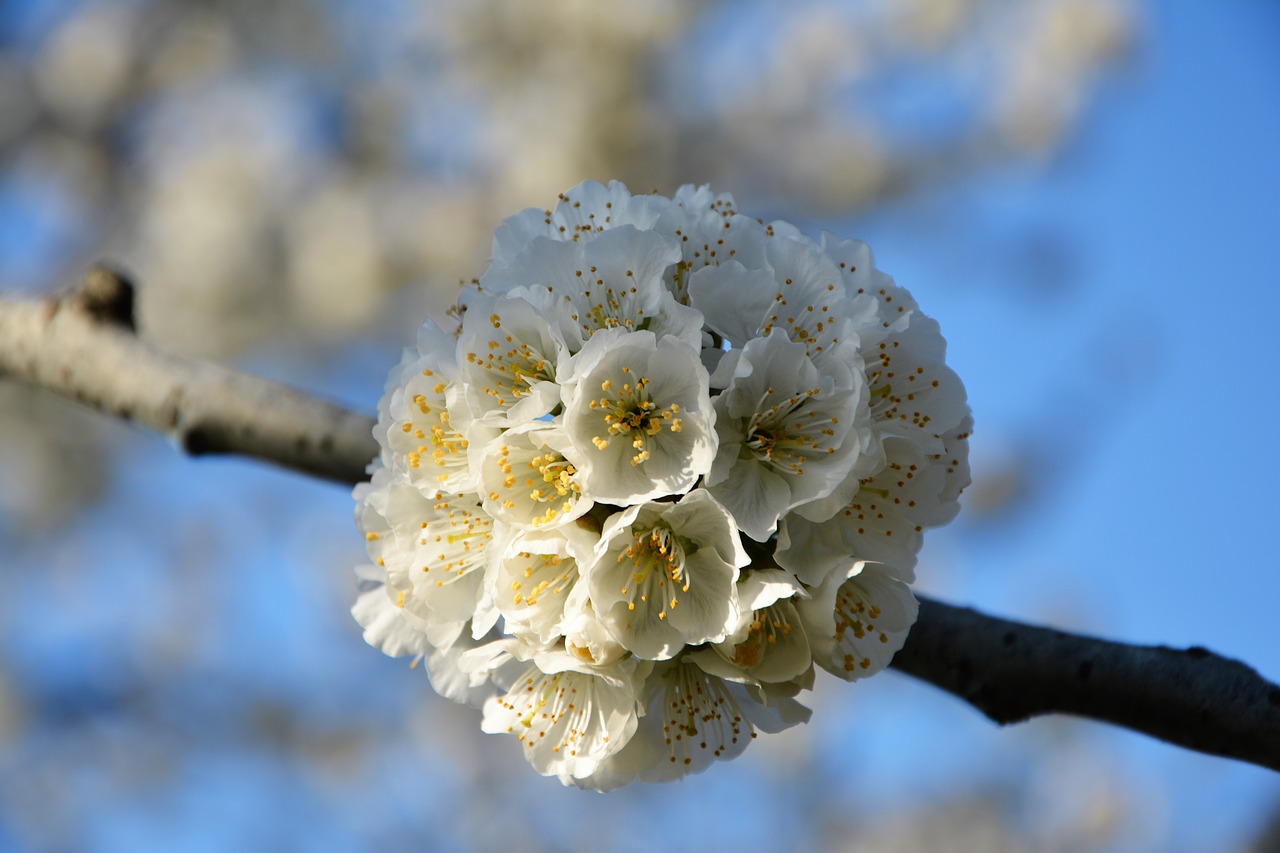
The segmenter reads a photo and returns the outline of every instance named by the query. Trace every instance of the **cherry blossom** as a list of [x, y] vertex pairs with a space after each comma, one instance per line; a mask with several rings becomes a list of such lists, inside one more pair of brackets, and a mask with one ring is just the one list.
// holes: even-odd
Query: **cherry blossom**
[[354, 497], [370, 561], [357, 569], [361, 590], [352, 611], [369, 644], [422, 668], [440, 695], [482, 709], [482, 730], [511, 737], [534, 770], [569, 785], [598, 789], [679, 778], [741, 754], [757, 736], [807, 721], [803, 700], [821, 669], [853, 682], [881, 671], [905, 642], [918, 610], [911, 590], [926, 529], [950, 522], [969, 479], [968, 440], [973, 427], [961, 381], [948, 365], [940, 326], [876, 264], [866, 244], [826, 234], [814, 241], [786, 222], [764, 222], [740, 211], [730, 195], [691, 185], [670, 196], [631, 194], [623, 184], [585, 182], [545, 209], [526, 209], [497, 228], [490, 265], [460, 296], [454, 335], [428, 322], [389, 376], [375, 432], [381, 451]]

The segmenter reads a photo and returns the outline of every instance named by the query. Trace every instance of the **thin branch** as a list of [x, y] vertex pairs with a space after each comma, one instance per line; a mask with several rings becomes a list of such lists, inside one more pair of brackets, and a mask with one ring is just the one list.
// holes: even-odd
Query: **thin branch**
[[[1182, 650], [1116, 643], [991, 617], [969, 609], [922, 599], [919, 620], [891, 666], [960, 697], [996, 722], [1006, 724], [1049, 713], [1080, 715], [1126, 727], [1196, 751], [1231, 757], [1280, 770], [1280, 689], [1245, 665], [1200, 648]], [[43, 301], [0, 300], [0, 372], [166, 434], [188, 453], [233, 453], [267, 460], [305, 473], [345, 483], [359, 482], [378, 448], [371, 435], [372, 420], [277, 383], [181, 358], [142, 341], [134, 334], [131, 313], [132, 289], [119, 275], [100, 268], [91, 273], [78, 291], [60, 299]]]
[[372, 436], [373, 420], [284, 385], [167, 353], [134, 334], [132, 286], [119, 273], [100, 267], [91, 271], [77, 290], [59, 299], [19, 301], [0, 299], [0, 374], [42, 387], [93, 408], [163, 433], [191, 455], [234, 453], [262, 459], [321, 478], [350, 483], [364, 478], [366, 466], [379, 450]]

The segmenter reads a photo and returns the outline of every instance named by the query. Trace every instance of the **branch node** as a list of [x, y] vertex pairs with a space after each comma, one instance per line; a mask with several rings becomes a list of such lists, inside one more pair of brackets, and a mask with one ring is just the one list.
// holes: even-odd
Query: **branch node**
[[71, 296], [71, 302], [96, 321], [136, 332], [134, 312], [134, 287], [126, 273], [100, 262], [89, 270]]

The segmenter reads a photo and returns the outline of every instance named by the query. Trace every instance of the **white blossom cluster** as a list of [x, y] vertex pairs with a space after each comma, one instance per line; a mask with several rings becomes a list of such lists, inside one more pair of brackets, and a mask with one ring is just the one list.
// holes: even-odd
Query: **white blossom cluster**
[[439, 694], [483, 708], [483, 730], [515, 735], [533, 768], [570, 784], [607, 790], [634, 780], [672, 779], [741, 753], [753, 737], [806, 721], [810, 712], [795, 697], [813, 684], [815, 665], [850, 681], [875, 674], [901, 647], [918, 609], [909, 587], [924, 528], [949, 522], [968, 479], [967, 440], [971, 425], [962, 382], [944, 363], [945, 344], [937, 325], [875, 265], [865, 243], [826, 236], [815, 242], [784, 222], [765, 223], [738, 213], [731, 197], [686, 185], [672, 197], [630, 194], [622, 184], [588, 182], [563, 195], [553, 210], [525, 210], [497, 229], [489, 269], [463, 296], [460, 329], [450, 335], [429, 321], [390, 378], [375, 431], [382, 452], [355, 496], [370, 558], [354, 613], [371, 645], [422, 662]]

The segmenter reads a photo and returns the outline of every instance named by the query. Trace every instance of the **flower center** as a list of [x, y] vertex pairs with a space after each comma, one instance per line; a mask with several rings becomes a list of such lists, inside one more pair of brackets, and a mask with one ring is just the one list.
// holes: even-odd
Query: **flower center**
[[577, 469], [560, 454], [551, 451], [547, 451], [529, 460], [528, 467], [539, 476], [538, 484], [529, 490], [529, 496], [536, 504], [547, 505], [543, 514], [533, 519], [535, 526], [551, 522], [561, 513], [570, 511], [581, 492], [581, 486], [572, 480]]
[[678, 606], [680, 594], [690, 591], [690, 580], [686, 571], [686, 556], [684, 546], [671, 530], [662, 525], [651, 529], [647, 534], [638, 533], [632, 543], [618, 558], [619, 562], [630, 559], [634, 567], [628, 582], [621, 591], [628, 600], [628, 609], [634, 611], [638, 602], [651, 606], [651, 599], [657, 599], [658, 619], [666, 619], [669, 610]]
[[435, 586], [442, 587], [485, 566], [485, 549], [492, 537], [493, 527], [492, 519], [477, 507], [453, 505], [449, 499], [441, 499], [432, 506], [439, 514], [436, 518], [421, 522], [419, 545], [423, 556], [427, 558], [420, 570], [435, 580]]
[[784, 639], [792, 633], [793, 627], [785, 610], [775, 605], [767, 607], [753, 612], [753, 617], [747, 638], [734, 649], [733, 663], [743, 667], [757, 666], [764, 658], [769, 646], [777, 645], [780, 639]]
[[[426, 455], [437, 468], [456, 469], [466, 464], [468, 441], [451, 427], [450, 413], [442, 407], [434, 409], [425, 394], [416, 394], [412, 399], [413, 406], [422, 415], [432, 418], [435, 422], [425, 424], [412, 420], [407, 420], [400, 425], [401, 431], [422, 443], [406, 453], [406, 459], [410, 468], [417, 469], [422, 467]], [[443, 483], [449, 478], [446, 470], [438, 474], [438, 480]], [[444, 383], [439, 383], [435, 390], [438, 395], [443, 393]], [[425, 375], [430, 375], [430, 371], [423, 371]]]
[[576, 564], [570, 559], [557, 554], [534, 554], [527, 552], [520, 552], [515, 558], [527, 563], [521, 573], [523, 579], [512, 580], [511, 587], [513, 604], [535, 607], [543, 595], [548, 592], [557, 596], [563, 596], [577, 577]]
[[501, 333], [501, 338], [495, 337], [487, 340], [488, 353], [468, 352], [466, 356], [468, 362], [477, 366], [489, 374], [488, 382], [483, 386], [483, 392], [492, 398], [497, 406], [505, 407], [530, 394], [533, 384], [544, 381], [553, 381], [554, 377], [550, 364], [538, 350], [504, 330], [501, 316], [495, 313], [489, 319], [495, 331]]
[[[766, 391], [761, 403], [762, 409], [753, 414], [748, 423], [744, 448], [758, 459], [786, 473], [803, 475], [807, 451], [821, 450], [822, 439], [818, 436], [834, 437], [835, 432], [830, 425], [836, 423], [835, 419], [820, 419], [815, 412], [799, 412], [806, 400], [820, 393], [820, 389], [812, 389], [793, 395], [771, 405], [763, 406], [768, 398], [775, 393], [771, 386]], [[829, 446], [828, 452], [835, 452]]]
[[612, 380], [606, 379], [601, 384], [601, 389], [606, 395], [589, 402], [589, 407], [603, 414], [605, 434], [593, 437], [592, 442], [600, 450], [607, 448], [612, 438], [617, 437], [628, 440], [635, 451], [630, 460], [633, 466], [639, 465], [651, 457], [648, 440], [666, 429], [674, 433], [682, 432], [681, 407], [676, 402], [664, 407], [653, 401], [649, 388], [651, 381], [645, 377], [633, 378], [629, 367], [622, 367], [624, 378], [618, 388]]

